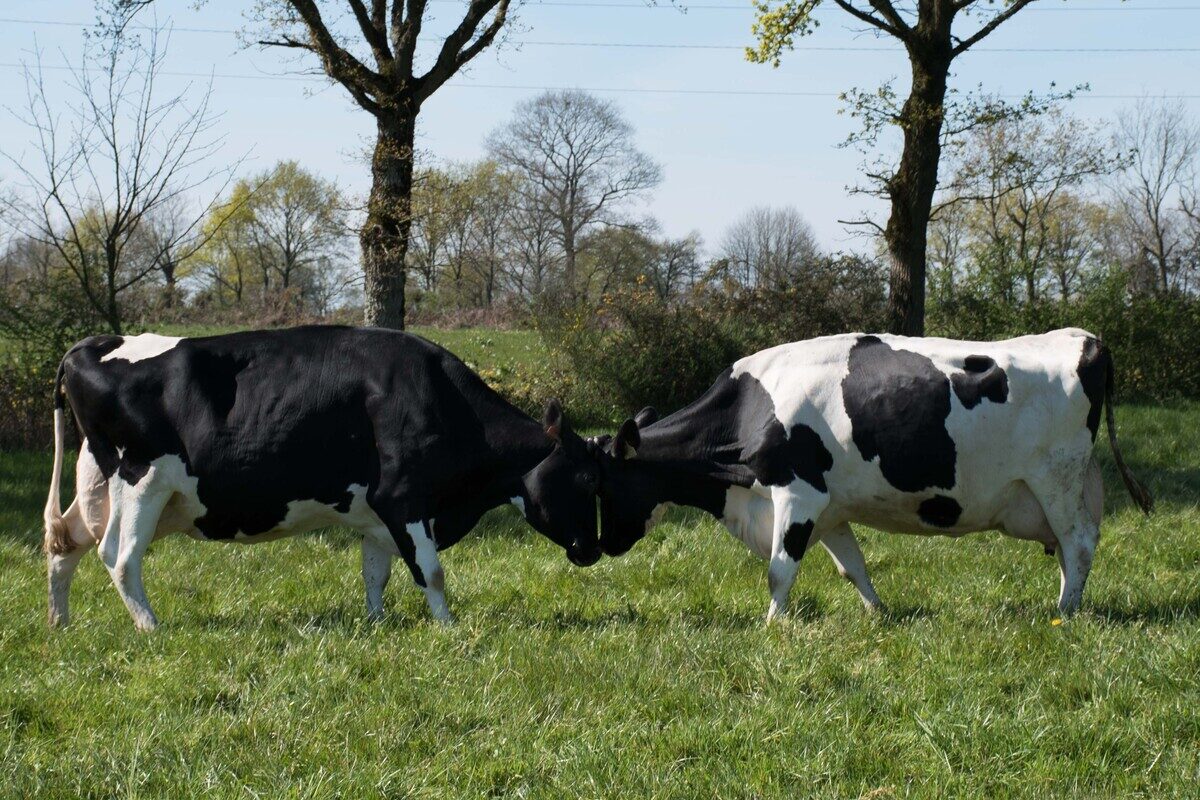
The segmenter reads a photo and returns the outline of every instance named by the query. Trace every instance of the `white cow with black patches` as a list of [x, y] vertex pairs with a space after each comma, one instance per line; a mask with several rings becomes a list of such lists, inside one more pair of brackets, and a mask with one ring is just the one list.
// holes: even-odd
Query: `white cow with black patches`
[[769, 560], [770, 619], [783, 611], [801, 559], [811, 544], [819, 541], [871, 610], [881, 607], [850, 524], [860, 523], [891, 532], [952, 536], [992, 529], [1037, 542], [1058, 556], [1061, 569], [1059, 608], [1065, 615], [1078, 609], [1098, 539], [1102, 508], [1102, 483], [1092, 452], [1102, 412], [1106, 407], [1109, 437], [1121, 476], [1135, 501], [1148, 513], [1152, 498], [1124, 465], [1112, 426], [1112, 359], [1097, 338], [1080, 329], [1062, 331], [992, 343], [860, 334], [827, 337], [771, 348], [734, 363], [699, 400], [660, 421], [650, 408], [625, 423], [614, 437], [602, 437], [601, 546], [610, 555], [622, 554], [647, 532], [651, 518], [667, 504], [691, 505], [709, 511], [754, 552]]

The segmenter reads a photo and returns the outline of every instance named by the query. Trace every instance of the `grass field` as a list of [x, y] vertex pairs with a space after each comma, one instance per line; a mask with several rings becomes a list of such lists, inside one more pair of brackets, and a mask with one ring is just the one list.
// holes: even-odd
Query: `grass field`
[[[530, 797], [1196, 797], [1200, 767], [1200, 404], [1163, 409], [1118, 408], [1125, 455], [1158, 496], [1158, 512], [1146, 520], [1129, 505], [1102, 444], [1109, 515], [1081, 615], [1054, 626], [1058, 566], [1036, 546], [987, 533], [956, 541], [863, 533], [863, 551], [889, 614], [871, 619], [819, 549], [806, 558], [795, 588], [792, 617], [766, 628], [766, 568], [713, 522], [695, 513], [677, 512], [627, 556], [581, 571], [505, 509], [489, 516], [476, 533], [444, 555], [450, 601], [460, 623], [447, 630], [428, 620], [422, 597], [399, 567], [387, 594], [392, 614], [377, 626], [366, 622], [355, 539], [337, 531], [250, 548], [168, 539], [154, 546], [146, 564], [148, 592], [164, 627], [139, 636], [97, 559], [86, 560], [74, 585], [71, 629], [48, 632], [39, 522], [50, 462], [47, 454], [0, 453], [0, 791], [8, 797]], [[468, 330], [451, 347], [520, 356], [521, 341]]]

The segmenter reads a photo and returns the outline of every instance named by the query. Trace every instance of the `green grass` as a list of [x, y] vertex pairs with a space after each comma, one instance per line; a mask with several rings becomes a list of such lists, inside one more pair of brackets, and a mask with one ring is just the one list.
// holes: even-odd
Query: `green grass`
[[[794, 591], [792, 617], [766, 628], [765, 567], [714, 523], [694, 513], [676, 513], [627, 556], [580, 571], [505, 509], [444, 556], [450, 600], [460, 624], [447, 630], [429, 622], [421, 596], [399, 565], [387, 596], [392, 614], [378, 626], [366, 623], [355, 539], [339, 531], [254, 547], [198, 543], [178, 537], [155, 544], [146, 564], [148, 591], [164, 627], [139, 636], [97, 559], [87, 558], [73, 588], [71, 629], [47, 631], [44, 562], [37, 546], [49, 461], [45, 454], [0, 454], [0, 791], [9, 797], [257, 797], [398, 796], [418, 798], [499, 797], [1196, 797], [1200, 761], [1200, 404], [1164, 409], [1122, 407], [1118, 413], [1127, 458], [1158, 495], [1159, 511], [1147, 521], [1129, 506], [1102, 445], [1109, 515], [1082, 614], [1062, 626], [1051, 625], [1058, 582], [1056, 563], [1036, 546], [987, 533], [956, 541], [861, 532], [869, 567], [890, 614], [870, 619], [820, 550], [806, 558]], [[462, 346], [493, 348], [458, 331]]]

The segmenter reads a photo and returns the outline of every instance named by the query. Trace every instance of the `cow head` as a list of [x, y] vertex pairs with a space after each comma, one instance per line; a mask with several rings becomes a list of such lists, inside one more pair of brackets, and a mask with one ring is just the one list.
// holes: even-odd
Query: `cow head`
[[532, 526], [565, 549], [569, 560], [579, 566], [591, 566], [602, 556], [597, 540], [596, 495], [599, 484], [600, 468], [588, 443], [572, 431], [558, 401], [552, 399], [546, 408], [543, 424], [546, 433], [554, 443], [553, 450], [531, 471], [524, 476], [523, 514]]
[[597, 460], [601, 469], [600, 506], [600, 548], [606, 555], [615, 556], [624, 554], [652, 528], [656, 521], [655, 516], [664, 501], [655, 475], [640, 466], [635, 457], [641, 442], [641, 427], [651, 424], [657, 420], [657, 412], [652, 408], [646, 407], [634, 418], [624, 421], [615, 436], [602, 436], [592, 440], [597, 448]]

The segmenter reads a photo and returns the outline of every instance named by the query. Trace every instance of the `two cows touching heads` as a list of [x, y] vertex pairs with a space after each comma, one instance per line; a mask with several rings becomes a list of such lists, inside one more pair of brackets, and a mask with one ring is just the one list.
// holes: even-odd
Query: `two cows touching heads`
[[[363, 533], [362, 568], [369, 616], [380, 616], [393, 559], [403, 559], [436, 619], [450, 621], [438, 553], [467, 534], [489, 508], [511, 503], [579, 567], [628, 551], [672, 504], [709, 512], [768, 564], [769, 619], [783, 612], [800, 560], [811, 545], [820, 543], [869, 609], [881, 608], [850, 523], [901, 533], [952, 535], [993, 529], [1037, 543], [1058, 557], [1062, 576], [1058, 607], [1066, 614], [1078, 608], [1099, 536], [1102, 488], [1091, 450], [1104, 411], [1117, 468], [1136, 502], [1148, 511], [1151, 497], [1123, 464], [1113, 428], [1111, 359], [1095, 337], [1075, 329], [991, 344], [850, 334], [785, 345], [742, 359], [724, 372], [701, 398], [663, 419], [647, 408], [613, 434], [584, 440], [572, 430], [557, 402], [536, 422], [506, 402], [453, 355], [418, 337], [371, 329], [315, 327], [191, 339], [92, 337], [69, 351], [58, 376], [55, 469], [46, 511], [51, 623], [66, 623], [68, 587], [80, 557], [95, 546], [139, 629], [157, 625], [140, 580], [142, 555], [152, 540], [176, 531], [200, 540], [263, 541], [328, 525], [345, 525]], [[60, 512], [58, 486], [68, 410], [82, 435], [75, 503]]]

